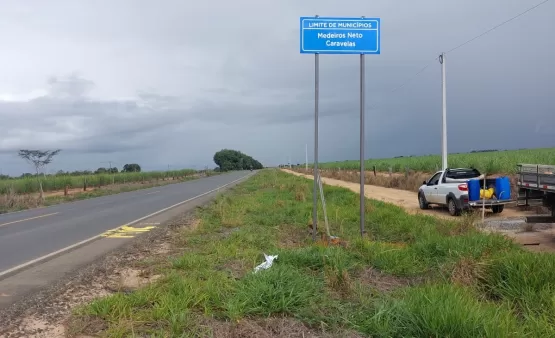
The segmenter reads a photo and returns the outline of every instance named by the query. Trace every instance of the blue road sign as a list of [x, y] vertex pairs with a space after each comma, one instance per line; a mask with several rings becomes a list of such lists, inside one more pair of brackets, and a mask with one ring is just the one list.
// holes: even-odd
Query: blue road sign
[[321, 17], [300, 17], [300, 52], [314, 54], [380, 54], [380, 18], [343, 18]]

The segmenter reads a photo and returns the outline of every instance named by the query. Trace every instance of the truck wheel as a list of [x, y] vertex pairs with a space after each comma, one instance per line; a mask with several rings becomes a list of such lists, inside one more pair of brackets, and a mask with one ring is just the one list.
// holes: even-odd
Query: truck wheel
[[426, 200], [424, 195], [421, 192], [418, 197], [419, 201], [419, 207], [424, 210], [429, 208], [429, 204]]
[[457, 206], [453, 198], [449, 198], [448, 203], [448, 209], [451, 216], [459, 216], [461, 213], [461, 211]]
[[504, 209], [504, 205], [496, 205], [492, 206], [492, 212], [498, 214], [496, 213], [501, 213]]

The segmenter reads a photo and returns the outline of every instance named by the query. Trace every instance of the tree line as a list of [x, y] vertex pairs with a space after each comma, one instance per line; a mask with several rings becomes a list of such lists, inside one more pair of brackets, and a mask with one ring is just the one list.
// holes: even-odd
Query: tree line
[[[44, 167], [52, 162], [55, 156], [61, 152], [62, 149], [41, 151], [42, 150], [33, 150], [23, 149], [18, 151], [18, 156], [33, 166], [34, 170], [34, 174], [29, 172], [23, 173], [19, 176], [0, 175], [0, 180], [3, 180], [19, 178], [30, 178], [50, 175], [40, 172]], [[78, 176], [100, 174], [115, 174], [120, 172], [117, 167], [112, 167], [108, 168], [100, 167], [96, 171], [86, 170], [65, 171], [61, 170], [57, 171], [55, 175]], [[130, 163], [123, 166], [121, 173], [141, 172], [141, 166], [136, 163]]]

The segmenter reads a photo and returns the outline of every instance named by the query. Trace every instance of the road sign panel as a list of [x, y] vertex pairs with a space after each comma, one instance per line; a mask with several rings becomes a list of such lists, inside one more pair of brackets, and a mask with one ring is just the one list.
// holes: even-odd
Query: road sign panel
[[300, 52], [314, 54], [380, 54], [380, 18], [344, 18], [322, 17], [300, 17]]

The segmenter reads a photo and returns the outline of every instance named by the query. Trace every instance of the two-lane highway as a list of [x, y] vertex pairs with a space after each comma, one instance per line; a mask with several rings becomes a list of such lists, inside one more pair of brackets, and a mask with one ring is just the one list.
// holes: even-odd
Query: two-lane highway
[[45, 208], [36, 209], [20, 212], [0, 215], [0, 278], [2, 273], [9, 270], [81, 242], [108, 231], [164, 209], [205, 194], [226, 185], [248, 176], [251, 172], [234, 172], [181, 183], [173, 184], [68, 203]]

